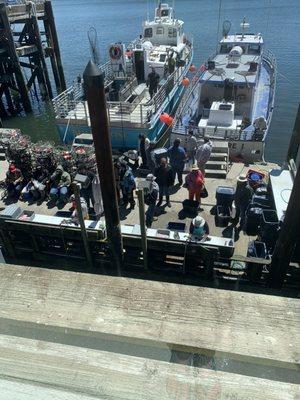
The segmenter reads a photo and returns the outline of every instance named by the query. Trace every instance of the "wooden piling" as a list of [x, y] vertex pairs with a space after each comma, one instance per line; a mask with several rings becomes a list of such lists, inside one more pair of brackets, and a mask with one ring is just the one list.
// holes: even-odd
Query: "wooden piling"
[[296, 160], [300, 145], [300, 103], [298, 109], [298, 110], [296, 118], [292, 135], [290, 140], [289, 147], [287, 154], [287, 160], [289, 163], [291, 159], [292, 160], [296, 161]]
[[[55, 56], [55, 63], [57, 67], [53, 69], [56, 75], [58, 74], [60, 82], [60, 88], [57, 87], [58, 91], [62, 91], [66, 90], [66, 85], [64, 73], [61, 58], [57, 33], [55, 23], [51, 1], [46, 0], [44, 4], [45, 10], [45, 15], [46, 19], [45, 28], [51, 35], [52, 44], [53, 48], [53, 52]], [[51, 67], [53, 68], [54, 63]]]
[[298, 168], [294, 182], [288, 205], [279, 235], [272, 258], [270, 273], [270, 279], [269, 283], [271, 287], [277, 288], [281, 288], [284, 282], [287, 270], [289, 266], [297, 243], [300, 239], [300, 233], [299, 229], [300, 223], [300, 210], [299, 206], [300, 196], [300, 171]]
[[87, 99], [91, 124], [91, 128], [93, 137], [97, 166], [99, 175], [105, 216], [108, 239], [112, 257], [112, 265], [116, 268], [119, 275], [121, 275], [123, 260], [123, 246], [117, 197], [111, 145], [110, 134], [108, 123], [108, 118], [104, 87], [104, 75], [94, 63], [90, 60], [84, 72], [84, 82], [85, 94]]
[[38, 50], [38, 55], [40, 67], [41, 75], [47, 94], [47, 98], [50, 99], [53, 97], [52, 90], [46, 63], [43, 46], [42, 45], [41, 37], [39, 28], [36, 13], [34, 8], [31, 4], [31, 9], [32, 13], [31, 16], [31, 21], [35, 38], [35, 43]]
[[11, 31], [9, 19], [5, 3], [0, 3], [0, 18], [2, 23], [3, 29], [3, 34], [7, 40], [7, 50], [10, 58], [13, 64], [14, 71], [16, 78], [17, 83], [23, 105], [26, 112], [31, 112], [32, 108], [29, 95], [24, 76], [22, 71], [14, 42], [13, 36]]

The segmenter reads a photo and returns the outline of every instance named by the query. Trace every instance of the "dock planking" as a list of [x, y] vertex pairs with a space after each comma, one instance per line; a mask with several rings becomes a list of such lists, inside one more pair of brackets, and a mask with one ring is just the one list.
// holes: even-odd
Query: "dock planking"
[[158, 399], [165, 400], [213, 400], [217, 399], [238, 400], [264, 400], [296, 400], [300, 396], [299, 386], [293, 384], [273, 381], [269, 380], [176, 364], [119, 354], [39, 341], [7, 336], [0, 336], [0, 389], [2, 394], [11, 387], [14, 391], [14, 400], [25, 400], [29, 399], [28, 393], [40, 398], [46, 398], [50, 395], [59, 400], [87, 400], [91, 398], [117, 400], [154, 400]]
[[52, 270], [1, 264], [0, 270], [0, 333], [22, 335], [22, 331], [26, 332], [25, 337], [30, 338], [37, 330], [61, 331], [68, 328], [68, 333], [79, 337], [113, 341], [143, 346], [158, 347], [210, 355], [233, 360], [237, 360], [255, 365], [264, 365], [296, 371], [299, 366], [299, 314], [300, 305], [299, 300], [287, 298], [165, 283]]

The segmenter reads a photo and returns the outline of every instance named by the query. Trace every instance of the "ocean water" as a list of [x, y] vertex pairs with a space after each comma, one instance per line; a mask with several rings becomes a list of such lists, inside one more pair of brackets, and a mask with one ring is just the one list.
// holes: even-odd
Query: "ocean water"
[[[222, 0], [221, 5], [220, 22], [220, 32], [223, 20], [230, 20], [232, 24], [231, 32], [239, 31], [239, 25], [244, 16], [250, 24], [249, 32], [262, 33], [267, 47], [276, 55], [278, 67], [277, 87], [274, 112], [266, 148], [266, 160], [280, 162], [284, 160], [287, 148], [299, 102], [300, 94], [300, 0]], [[141, 26], [148, 13], [153, 16], [155, 2], [151, 0], [52, 0], [66, 79], [69, 85], [78, 74], [82, 74], [90, 56], [89, 44], [87, 36], [87, 31], [91, 26], [97, 29], [101, 60], [105, 60], [107, 56], [107, 45], [111, 42], [119, 41], [128, 42], [141, 33]], [[219, 7], [220, 3], [216, 0], [175, 0], [176, 17], [185, 21], [185, 30], [188, 35], [193, 35], [195, 52], [194, 62], [197, 66], [201, 65], [216, 48]], [[21, 128], [24, 133], [30, 135], [34, 140], [43, 139], [58, 140], [50, 107], [41, 106], [33, 116], [5, 121], [5, 126]]]

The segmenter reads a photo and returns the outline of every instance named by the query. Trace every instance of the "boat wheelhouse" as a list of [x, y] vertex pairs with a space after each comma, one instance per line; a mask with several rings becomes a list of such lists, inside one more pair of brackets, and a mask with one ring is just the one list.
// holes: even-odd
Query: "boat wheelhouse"
[[[164, 112], [173, 113], [178, 105], [185, 89], [181, 82], [184, 77], [188, 75], [193, 55], [192, 44], [187, 38], [183, 31], [183, 21], [174, 18], [174, 9], [167, 4], [160, 2], [155, 11], [154, 21], [144, 21], [142, 35], [127, 46], [122, 43], [110, 44], [108, 50], [109, 60], [99, 68], [105, 73], [105, 89], [109, 114], [112, 146], [116, 149], [125, 149], [137, 147], [139, 134], [143, 134], [151, 140], [160, 140], [167, 126], [158, 118]], [[88, 108], [83, 95], [83, 82], [81, 80], [52, 100], [56, 116], [56, 123], [61, 140], [65, 143], [71, 143], [76, 135], [90, 132], [90, 124]], [[158, 84], [153, 93], [149, 89], [149, 73], [154, 69], [159, 76]]]
[[248, 25], [245, 21], [241, 24], [242, 34], [228, 35], [230, 27], [227, 22], [228, 29], [223, 29], [224, 36], [220, 42], [217, 53], [213, 55], [195, 76], [178, 109], [172, 134], [176, 137], [187, 134], [188, 127], [192, 127], [199, 137], [208, 137], [213, 140], [228, 142], [229, 152], [230, 157], [235, 161], [255, 162], [263, 159], [264, 153], [264, 144], [270, 125], [273, 109], [276, 79], [276, 60], [270, 51], [264, 49], [264, 42], [261, 34], [246, 34], [245, 30]]

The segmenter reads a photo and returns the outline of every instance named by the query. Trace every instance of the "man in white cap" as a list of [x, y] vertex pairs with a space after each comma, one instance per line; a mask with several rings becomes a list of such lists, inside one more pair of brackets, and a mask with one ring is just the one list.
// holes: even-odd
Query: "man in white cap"
[[159, 190], [158, 184], [155, 181], [156, 177], [152, 174], [148, 174], [146, 178], [146, 179], [149, 183], [149, 189], [146, 191], [144, 199], [146, 205], [148, 205], [148, 208], [146, 212], [146, 225], [148, 228], [151, 227], [154, 218], [154, 214], [157, 200], [158, 196]]
[[190, 230], [190, 234], [191, 234], [198, 239], [201, 239], [204, 235], [208, 235], [209, 233], [209, 227], [207, 223], [203, 217], [199, 216], [197, 216], [191, 221]]
[[212, 149], [212, 142], [208, 139], [210, 138], [205, 137], [204, 139], [204, 143], [199, 147], [198, 148], [196, 152], [195, 157], [198, 166], [203, 175], [205, 175], [205, 168], [206, 164], [209, 160], [211, 155]]
[[240, 175], [237, 179], [237, 185], [235, 195], [235, 199], [234, 197], [236, 210], [235, 220], [236, 224], [240, 219], [240, 229], [244, 229], [245, 217], [246, 211], [252, 199], [253, 194], [253, 190], [248, 183], [248, 178], [244, 175]]

